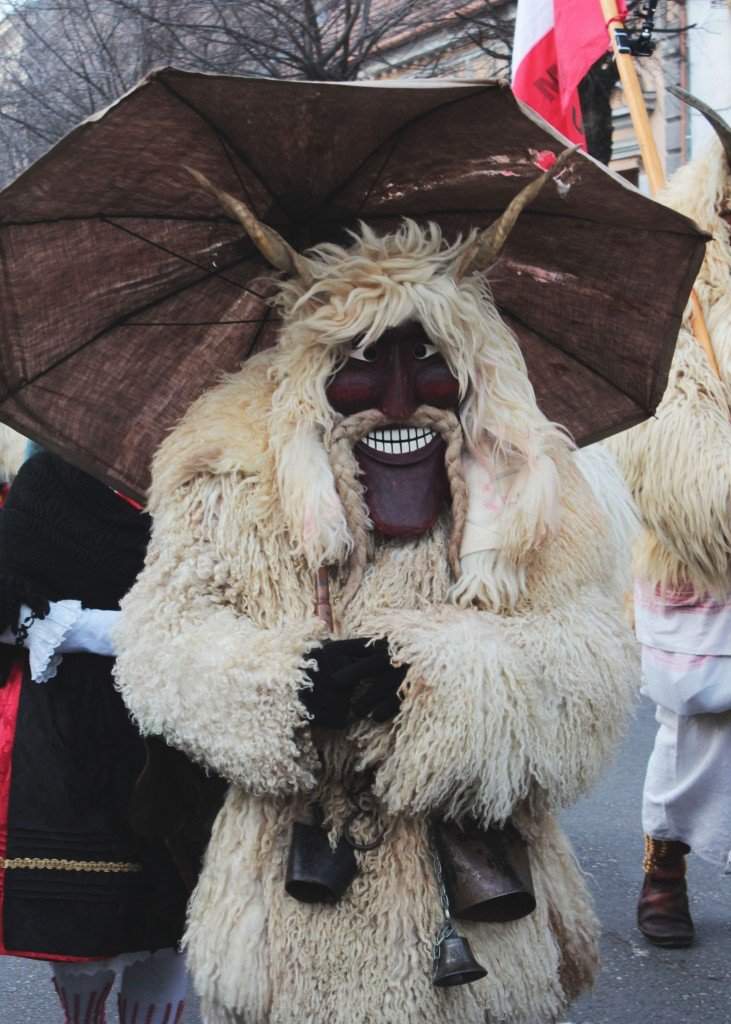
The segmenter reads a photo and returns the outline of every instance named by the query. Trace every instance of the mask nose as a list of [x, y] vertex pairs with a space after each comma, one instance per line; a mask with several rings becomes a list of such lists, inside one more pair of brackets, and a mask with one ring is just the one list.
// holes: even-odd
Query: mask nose
[[385, 415], [395, 421], [407, 421], [417, 407], [415, 372], [414, 362], [407, 345], [396, 343], [391, 346], [386, 367], [386, 376], [380, 408]]

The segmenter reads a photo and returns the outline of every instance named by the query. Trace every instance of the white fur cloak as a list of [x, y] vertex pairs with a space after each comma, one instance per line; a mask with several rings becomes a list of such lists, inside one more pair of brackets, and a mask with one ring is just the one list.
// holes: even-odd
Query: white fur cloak
[[719, 139], [714, 139], [706, 152], [678, 170], [659, 199], [694, 220], [712, 236], [695, 286], [701, 303], [722, 377], [717, 379], [701, 347], [691, 334], [688, 315], [680, 333], [666, 389], [655, 416], [644, 423], [610, 439], [607, 444], [616, 457], [640, 512], [645, 532], [636, 549], [636, 575], [646, 583], [672, 589], [692, 585], [699, 594], [727, 595], [730, 587], [729, 568], [731, 561], [731, 318], [731, 229], [721, 213], [731, 207], [731, 171]]
[[[666, 603], [676, 614], [679, 602], [689, 625], [698, 606], [727, 606], [731, 587], [731, 228], [722, 214], [731, 208], [731, 168], [719, 139], [715, 138], [705, 152], [677, 171], [659, 199], [694, 220], [712, 236], [695, 287], [704, 312], [720, 372], [719, 380], [692, 334], [688, 314], [674, 354], [668, 384], [655, 417], [609, 441], [639, 508], [643, 529], [634, 558], [639, 593], [651, 593], [650, 604], [661, 607]], [[714, 660], [703, 654], [707, 636], [698, 636], [700, 620], [706, 627], [712, 618], [696, 619], [694, 640], [668, 638], [668, 619], [663, 615], [663, 644], [648, 643], [643, 654], [649, 695], [658, 702], [659, 729], [648, 767], [643, 800], [643, 830], [654, 838], [686, 841], [694, 852], [716, 864], [724, 864], [729, 853], [731, 814], [727, 797], [728, 768], [731, 761], [730, 713], [678, 715], [681, 697], [697, 685], [696, 702], [701, 703]], [[697, 655], [703, 670], [688, 671], [687, 655]]]
[[[591, 785], [618, 738], [637, 678], [634, 646], [621, 619], [608, 526], [570, 457], [560, 464], [561, 528], [527, 564], [526, 593], [511, 616], [450, 605], [446, 522], [419, 540], [377, 543], [362, 583], [340, 626], [342, 635], [388, 636], [394, 660], [410, 665], [401, 710], [393, 724], [363, 723], [346, 734], [312, 735], [298, 691], [306, 682], [308, 655], [324, 633], [313, 613], [313, 579], [302, 555], [293, 550], [278, 497], [276, 469], [267, 434], [273, 386], [269, 369], [275, 356], [266, 352], [197, 402], [161, 448], [155, 460], [151, 500], [154, 528], [145, 569], [123, 603], [116, 668], [119, 689], [144, 733], [157, 733], [230, 780], [232, 785], [215, 825], [200, 881], [191, 901], [187, 939], [189, 963], [207, 1024], [479, 1024], [550, 1024], [594, 975], [597, 927], [581, 874], [552, 815]], [[516, 923], [460, 926], [489, 975], [478, 984], [438, 990], [431, 985], [431, 943], [442, 920], [425, 833], [428, 816], [467, 813], [488, 824], [511, 818], [529, 842], [537, 901], [535, 913]], [[298, 904], [283, 888], [291, 824], [314, 791], [336, 830], [349, 810], [342, 783], [366, 765], [372, 767], [387, 837], [380, 849], [359, 856], [360, 874], [337, 906]], [[332, 598], [337, 613], [340, 581], [333, 580]]]

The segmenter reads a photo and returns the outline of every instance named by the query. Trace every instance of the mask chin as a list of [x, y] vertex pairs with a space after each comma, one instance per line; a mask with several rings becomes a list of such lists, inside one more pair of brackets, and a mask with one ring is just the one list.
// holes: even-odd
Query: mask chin
[[361, 481], [364, 487], [366, 504], [375, 529], [385, 536], [406, 538], [418, 536], [430, 530], [435, 524], [449, 498], [450, 490], [445, 464], [446, 445], [441, 437], [437, 437], [427, 446], [422, 457], [408, 461], [397, 461], [380, 452], [371, 450], [360, 441], [355, 449], [355, 456], [361, 471]]

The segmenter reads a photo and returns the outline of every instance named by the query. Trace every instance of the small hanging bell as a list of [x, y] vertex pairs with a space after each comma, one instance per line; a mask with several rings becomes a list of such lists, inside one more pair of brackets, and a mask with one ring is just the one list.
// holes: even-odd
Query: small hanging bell
[[448, 987], [473, 983], [487, 976], [487, 971], [474, 957], [468, 940], [457, 933], [450, 923], [446, 923], [435, 943], [432, 980], [435, 987]]
[[429, 830], [429, 839], [436, 883], [444, 917], [442, 925], [433, 946], [432, 982], [435, 987], [448, 987], [473, 983], [485, 977], [487, 973], [486, 969], [475, 960], [468, 941], [456, 931], [453, 924], [449, 897], [445, 883], [443, 870], [433, 825]]

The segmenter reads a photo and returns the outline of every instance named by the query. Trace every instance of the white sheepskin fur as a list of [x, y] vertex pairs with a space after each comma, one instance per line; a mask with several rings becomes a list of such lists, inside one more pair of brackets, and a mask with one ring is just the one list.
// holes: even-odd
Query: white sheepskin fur
[[[537, 409], [515, 341], [499, 320], [481, 281], [454, 282], [450, 270], [459, 247], [444, 247], [437, 231], [406, 224], [398, 234], [380, 240], [367, 230], [348, 252], [324, 245], [309, 258], [315, 284], [283, 283], [281, 299], [285, 322], [279, 346], [257, 357], [197, 402], [155, 456], [150, 504], [155, 524], [145, 568], [122, 606], [116, 672], [119, 689], [144, 733], [159, 732], [231, 781], [189, 909], [187, 957], [207, 1024], [479, 1024], [551, 1024], [593, 976], [597, 959], [597, 928], [585, 885], [552, 814], [590, 786], [622, 728], [638, 676], [633, 643], [622, 624], [611, 528], [574, 462], [569, 442]], [[335, 421], [323, 395], [327, 378], [357, 342], [410, 315], [419, 317], [463, 387], [464, 452], [484, 465], [509, 467], [516, 520], [502, 532], [502, 552], [524, 581], [509, 612], [457, 601], [447, 553], [452, 520], [448, 512], [422, 537], [402, 542], [373, 536], [363, 576], [354, 598], [343, 608], [349, 540], [329, 479], [328, 440]], [[465, 924], [463, 930], [489, 975], [475, 985], [438, 990], [431, 984], [431, 945], [442, 919], [426, 831], [432, 813], [445, 817], [469, 814], [488, 824], [511, 818], [529, 843], [537, 900], [535, 913], [509, 924]], [[392, 723], [361, 722], [342, 734], [311, 729], [297, 694], [324, 628], [313, 616], [314, 568], [325, 553], [333, 560], [331, 594], [340, 636], [388, 636], [393, 660], [409, 663], [400, 713]], [[366, 766], [373, 769], [384, 843], [359, 857], [360, 873], [338, 905], [305, 905], [286, 896], [283, 886], [291, 827], [315, 792], [335, 837], [352, 808], [347, 795]]]
[[25, 437], [8, 426], [0, 423], [0, 481], [11, 483], [24, 460], [27, 441]]
[[614, 591], [630, 592], [632, 586], [632, 551], [640, 533], [641, 525], [639, 513], [615, 455], [603, 444], [595, 444], [575, 451], [574, 457], [579, 470], [589, 485], [608, 526], [608, 560], [615, 568]]
[[[506, 821], [518, 804], [540, 789], [542, 803], [554, 811], [571, 803], [594, 782], [618, 740], [625, 717], [611, 713], [605, 679], [616, 671], [625, 684], [619, 695], [623, 710], [632, 696], [635, 647], [616, 614], [616, 604], [595, 587], [551, 611], [512, 616], [507, 620], [491, 613], [445, 608], [427, 618], [419, 611], [387, 611], [376, 625], [389, 639], [394, 662], [410, 666], [405, 685], [405, 696], [389, 752], [378, 748], [375, 790], [391, 814], [425, 815], [436, 811], [457, 819], [469, 813], [486, 824]], [[592, 732], [599, 708], [605, 725], [599, 737]], [[366, 748], [361, 764], [372, 767], [373, 752]]]
[[731, 550], [731, 240], [731, 231], [720, 213], [731, 208], [731, 172], [720, 142], [715, 139], [707, 152], [678, 171], [660, 199], [691, 218], [712, 235], [696, 286], [722, 376], [720, 380], [715, 376], [704, 353], [690, 332], [688, 319], [680, 333], [666, 391], [654, 418], [606, 442], [617, 458], [641, 514], [644, 531], [636, 547], [635, 568], [638, 577], [671, 590], [690, 582], [699, 593], [709, 592], [719, 596], [728, 593]]

